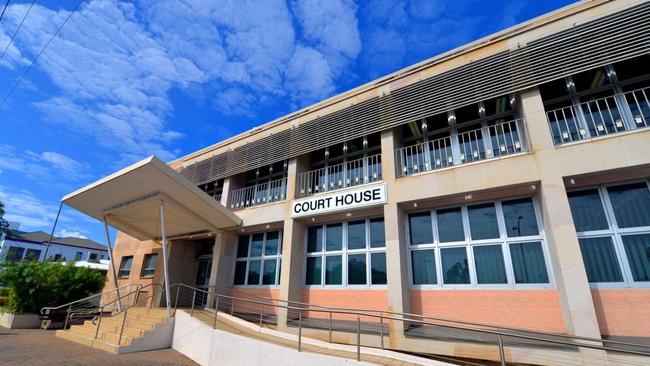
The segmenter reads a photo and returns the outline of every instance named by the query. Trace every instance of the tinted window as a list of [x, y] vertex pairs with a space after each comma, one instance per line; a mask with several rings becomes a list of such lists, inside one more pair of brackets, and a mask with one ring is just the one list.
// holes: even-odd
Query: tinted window
[[275, 231], [277, 232], [271, 232], [267, 233], [266, 243], [264, 253], [265, 251], [265, 255], [274, 255], [278, 254], [279, 244], [279, 232]]
[[477, 282], [480, 284], [502, 284], [507, 283], [507, 279], [501, 245], [488, 245], [486, 246], [477, 246], [473, 247], [475, 265], [476, 267]]
[[412, 276], [414, 285], [431, 284], [436, 284], [437, 282], [435, 259], [435, 253], [433, 249], [427, 250], [418, 250], [412, 251]]
[[618, 264], [617, 258], [611, 238], [612, 237], [602, 237], [598, 238], [585, 238], [579, 239], [580, 247], [589, 282], [619, 282], [623, 280], [620, 268]]
[[321, 285], [321, 257], [308, 257], [306, 261], [306, 285]]
[[342, 224], [328, 224], [326, 227], [326, 251], [336, 251], [342, 249]]
[[249, 235], [243, 235], [239, 237], [237, 251], [237, 256], [238, 258], [247, 257], [248, 255]]
[[308, 228], [308, 235], [307, 252], [320, 252], [322, 249], [322, 243], [323, 231], [322, 226], [312, 226]]
[[441, 249], [441, 253], [443, 276], [443, 282], [446, 284], [469, 284], [470, 282], [466, 248], [462, 247], [460, 248], [445, 248]]
[[375, 218], [370, 220], [370, 244], [371, 248], [385, 247], [385, 239], [384, 218]]
[[263, 275], [262, 282], [263, 285], [274, 285], [275, 283], [276, 271], [277, 262], [274, 258], [273, 260], [268, 260], [264, 261]]
[[410, 241], [411, 245], [433, 243], [433, 237], [431, 219], [430, 212], [423, 212], [419, 213], [415, 213], [409, 214], [409, 221]]
[[640, 184], [627, 185], [608, 188], [609, 196], [616, 219], [618, 227], [623, 228], [645, 226], [650, 226], [650, 192], [646, 183], [638, 183]]
[[348, 255], [348, 284], [352, 285], [363, 284], [367, 284], [366, 277], [366, 254], [355, 254], [353, 255]]
[[264, 235], [265, 234], [260, 233], [258, 234], [254, 234], [252, 237], [250, 256], [251, 257], [257, 257], [262, 256], [263, 251]]
[[569, 201], [574, 224], [577, 232], [608, 229], [608, 225], [607, 221], [600, 197], [596, 189], [588, 190], [568, 193]]
[[383, 285], [387, 283], [386, 257], [386, 254], [382, 252], [383, 253], [371, 253], [371, 281], [373, 285]]
[[249, 262], [248, 275], [247, 284], [250, 285], [259, 285], [260, 282], [261, 262], [262, 261], [256, 260]]
[[352, 221], [348, 223], [348, 249], [361, 249], [366, 247], [365, 228], [365, 219], [360, 221]]
[[515, 282], [519, 284], [532, 283], [549, 283], [542, 247], [540, 242], [529, 242], [527, 243], [518, 243], [510, 245], [511, 260], [512, 260]]
[[441, 242], [465, 241], [461, 210], [460, 208], [452, 208], [450, 209], [436, 210], [436, 219], [438, 226], [439, 241]]
[[328, 285], [342, 285], [342, 258], [339, 254], [339, 256], [328, 256], [325, 258], [326, 262], [326, 279], [325, 283]]
[[471, 232], [471, 236], [473, 240], [497, 238], [499, 237], [499, 233], [495, 207], [493, 203], [483, 204], [468, 207], [468, 214]]
[[503, 202], [502, 205], [507, 233], [509, 237], [513, 237], [534, 235], [538, 235], [539, 231], [533, 204], [532, 199], [528, 198]]
[[650, 234], [644, 234], [638, 235], [623, 236], [622, 239], [624, 244], [625, 250], [633, 277], [634, 281], [650, 281]]
[[245, 285], [246, 273], [246, 266], [247, 262], [243, 261], [238, 261], [237, 263], [236, 261], [235, 272], [234, 285]]

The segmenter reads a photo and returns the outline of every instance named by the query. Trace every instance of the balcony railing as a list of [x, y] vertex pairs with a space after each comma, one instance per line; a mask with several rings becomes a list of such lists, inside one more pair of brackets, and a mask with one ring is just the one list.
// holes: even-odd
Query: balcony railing
[[222, 194], [216, 194], [214, 197], [214, 198], [217, 202], [221, 202]]
[[405, 176], [463, 164], [527, 151], [527, 133], [525, 124], [523, 119], [518, 119], [460, 133], [438, 139], [396, 149], [396, 163], [399, 170], [397, 176]]
[[234, 210], [282, 201], [286, 199], [286, 178], [280, 179], [240, 189], [234, 190], [229, 193], [227, 207]]
[[366, 158], [363, 158], [299, 174], [297, 178], [297, 197], [302, 197], [320, 193], [377, 181], [382, 180], [381, 154], [377, 154]]
[[584, 140], [650, 126], [650, 88], [644, 88], [622, 94], [618, 94], [597, 99], [579, 104], [557, 109], [547, 112], [547, 117], [553, 140], [556, 145]]

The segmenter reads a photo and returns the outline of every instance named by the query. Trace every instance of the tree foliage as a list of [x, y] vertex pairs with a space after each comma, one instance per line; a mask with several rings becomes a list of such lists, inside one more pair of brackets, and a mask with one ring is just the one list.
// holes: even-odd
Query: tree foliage
[[98, 270], [81, 267], [75, 267], [73, 263], [64, 264], [48, 261], [44, 262], [36, 261], [25, 261], [18, 263], [11, 263], [4, 266], [0, 272], [0, 283], [6, 284], [10, 288], [8, 297], [4, 306], [5, 310], [20, 313], [38, 313], [42, 307], [61, 305], [97, 293], [103, 286], [105, 279], [104, 275]]

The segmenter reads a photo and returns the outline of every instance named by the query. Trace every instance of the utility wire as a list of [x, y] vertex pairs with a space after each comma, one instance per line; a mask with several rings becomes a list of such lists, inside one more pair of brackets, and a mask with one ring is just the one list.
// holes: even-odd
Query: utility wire
[[[34, 59], [26, 69], [6, 96], [0, 102], [0, 109], [15, 90], [35, 64], [53, 40], [58, 34], [63, 27], [68, 21], [84, 0], [80, 0], [68, 15], [64, 21], [57, 29]], [[32, 2], [32, 6], [35, 1]]]
[[3, 17], [9, 4], [10, 0], [6, 0], [5, 6], [4, 7], [2, 11], [2, 13], [0, 13], [0, 19], [1, 21]]
[[[10, 39], [9, 43], [7, 45], [0, 56], [0, 61], [3, 58], [6, 52], [13, 42], [17, 34], [18, 33], [30, 12], [36, 0], [33, 0], [24, 16], [19, 24], [19, 25]], [[7, 1], [7, 2], [5, 6], [5, 9], [7, 4], [8, 6], [9, 1]], [[3, 13], [4, 15], [4, 11], [3, 9]]]

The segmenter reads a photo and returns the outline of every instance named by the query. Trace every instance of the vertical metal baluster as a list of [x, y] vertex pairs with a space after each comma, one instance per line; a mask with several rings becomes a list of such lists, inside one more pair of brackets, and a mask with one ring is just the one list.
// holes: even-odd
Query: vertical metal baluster
[[263, 317], [263, 305], [264, 304], [260, 303], [260, 313], [259, 322], [259, 326], [262, 327]]
[[330, 309], [329, 316], [329, 343], [332, 343], [332, 312]]
[[234, 313], [234, 307], [235, 299], [233, 298], [231, 298], [231, 310], [230, 315], [232, 316]]
[[[571, 131], [569, 127], [567, 118], [566, 117], [565, 109], [561, 109], [561, 111], [563, 118], [564, 124], [570, 141], [573, 141], [573, 137]], [[561, 128], [560, 130], [560, 134], [562, 134]], [[574, 120], [574, 127], [575, 125], [575, 118]], [[580, 129], [576, 130], [579, 131], [579, 130]]]
[[361, 341], [360, 334], [360, 317], [361, 316], [357, 315], [357, 361], [360, 361], [361, 358], [360, 353], [360, 345]]
[[127, 307], [124, 311], [124, 315], [122, 320], [120, 332], [118, 340], [118, 346], [119, 344], [120, 346], [123, 335], [123, 333], [127, 316], [128, 309]]
[[302, 328], [302, 312], [303, 311], [299, 310], [299, 315], [298, 324], [299, 328], [298, 337], [298, 351], [301, 352], [301, 346]]
[[505, 366], [507, 365], [506, 363], [504, 347], [502, 339], [500, 334], [497, 335], [498, 339], [499, 352], [500, 362], [501, 366]]
[[218, 310], [219, 306], [219, 297], [217, 294], [216, 300], [215, 311], [213, 323], [213, 329], [216, 329], [217, 319]]
[[384, 348], [384, 336], [383, 319], [383, 313], [380, 313], [380, 333], [381, 347], [382, 351]]
[[193, 314], [195, 306], [196, 292], [197, 294], [196, 288], [193, 293], [192, 304], [190, 316], [193, 317]]
[[63, 328], [65, 330], [67, 327], [69, 320], [70, 316], [71, 308], [72, 305], [69, 305], [67, 311], [67, 313]]
[[[177, 288], [175, 300], [174, 311], [176, 311], [178, 303], [180, 287], [180, 286], [181, 285], [177, 286]], [[152, 303], [154, 299], [152, 297]]]
[[94, 339], [97, 339], [101, 323], [103, 311], [103, 307], [100, 308], [99, 318], [98, 320], [95, 334]]

